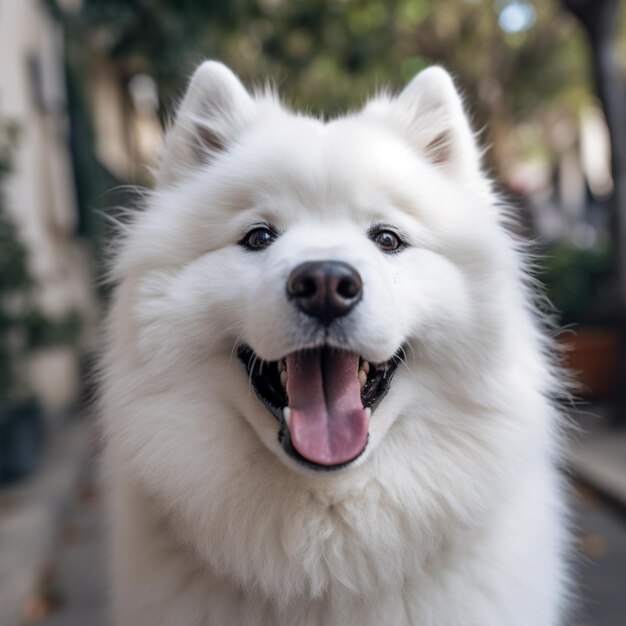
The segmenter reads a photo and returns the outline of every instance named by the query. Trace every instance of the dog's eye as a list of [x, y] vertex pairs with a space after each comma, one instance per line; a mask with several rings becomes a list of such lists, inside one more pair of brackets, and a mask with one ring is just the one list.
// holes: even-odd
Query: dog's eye
[[243, 239], [239, 243], [243, 246], [251, 250], [261, 250], [269, 246], [273, 242], [276, 237], [275, 232], [266, 227], [257, 227], [247, 233]]
[[403, 244], [397, 234], [389, 230], [378, 230], [370, 235], [373, 242], [384, 252], [394, 252], [399, 250]]

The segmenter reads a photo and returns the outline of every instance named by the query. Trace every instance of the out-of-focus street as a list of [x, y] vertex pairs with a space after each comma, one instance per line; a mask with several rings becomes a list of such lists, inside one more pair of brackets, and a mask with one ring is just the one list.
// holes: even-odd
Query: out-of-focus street
[[579, 549], [575, 566], [575, 574], [577, 578], [575, 596], [580, 604], [579, 614], [573, 623], [580, 626], [623, 626], [626, 613], [626, 508], [607, 503], [596, 491], [579, 485], [576, 494], [575, 522], [577, 530], [577, 541]]
[[[96, 481], [94, 464], [89, 463], [84, 474], [80, 478], [73, 497], [59, 529], [59, 539], [49, 587], [40, 598], [36, 596], [31, 599], [31, 611], [40, 611], [39, 616], [31, 614], [31, 621], [42, 626], [109, 626], [108, 605], [106, 530], [106, 514], [103, 504], [101, 491]], [[46, 593], [52, 595], [46, 599]]]

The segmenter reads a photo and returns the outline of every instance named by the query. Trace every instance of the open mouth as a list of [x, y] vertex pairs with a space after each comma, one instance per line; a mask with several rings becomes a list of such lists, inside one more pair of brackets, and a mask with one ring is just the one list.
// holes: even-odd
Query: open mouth
[[294, 352], [277, 361], [262, 362], [248, 345], [238, 347], [238, 356], [245, 365], [252, 385], [258, 397], [280, 423], [278, 439], [287, 454], [312, 469], [327, 470], [338, 469], [355, 460], [367, 447], [370, 416], [387, 393], [393, 376], [402, 357], [401, 349], [391, 360], [378, 364], [370, 363], [354, 353], [326, 346]]

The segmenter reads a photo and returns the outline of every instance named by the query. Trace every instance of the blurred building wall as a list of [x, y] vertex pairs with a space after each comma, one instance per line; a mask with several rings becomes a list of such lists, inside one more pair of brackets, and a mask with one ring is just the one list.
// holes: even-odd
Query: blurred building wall
[[[17, 124], [19, 133], [13, 171], [6, 190], [8, 208], [18, 226], [22, 239], [28, 250], [30, 268], [37, 287], [37, 300], [43, 311], [51, 316], [60, 316], [69, 311], [80, 313], [87, 331], [94, 326], [95, 308], [90, 288], [90, 265], [88, 256], [75, 235], [77, 214], [73, 175], [68, 145], [68, 124], [65, 95], [63, 38], [61, 29], [38, 0], [0, 0], [0, 118]], [[71, 405], [79, 395], [79, 376], [77, 347], [60, 347], [39, 352], [33, 357], [30, 369], [33, 389], [45, 408], [55, 412]]]
[[88, 52], [90, 72], [85, 78], [95, 139], [95, 156], [119, 181], [148, 184], [152, 183], [149, 167], [155, 165], [161, 150], [163, 133], [158, 117], [158, 97], [154, 79], [144, 74], [136, 74], [129, 80], [120, 75], [119, 67], [108, 58], [105, 50], [93, 42]]

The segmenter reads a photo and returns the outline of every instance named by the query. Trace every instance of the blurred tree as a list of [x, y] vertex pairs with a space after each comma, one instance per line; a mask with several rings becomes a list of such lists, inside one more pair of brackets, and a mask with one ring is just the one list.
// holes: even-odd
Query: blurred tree
[[69, 14], [60, 12], [58, 0], [48, 0], [50, 6], [66, 17], [72, 33], [82, 41], [81, 56], [91, 47], [101, 50], [116, 63], [123, 83], [139, 72], [149, 74], [157, 81], [161, 101], [169, 108], [181, 92], [188, 75], [203, 57], [221, 58], [248, 81], [271, 75], [295, 105], [332, 115], [358, 105], [366, 94], [383, 85], [399, 86], [428, 64], [441, 63], [454, 73], [469, 96], [476, 128], [487, 128], [491, 165], [501, 172], [511, 159], [513, 124], [539, 116], [533, 127], [537, 144], [547, 139], [541, 122], [554, 102], [575, 114], [577, 106], [588, 98], [582, 42], [573, 20], [559, 19], [557, 4], [524, 0], [281, 0], [211, 0], [203, 2], [191, 0], [83, 0], [79, 9]]
[[247, 13], [245, 3], [240, 0], [225, 2], [221, 0], [113, 0], [85, 0], [77, 5], [77, 9], [66, 12], [61, 9], [64, 3], [56, 0], [47, 0], [48, 5], [56, 15], [65, 19], [73, 35], [81, 39], [83, 54], [96, 49], [117, 63], [122, 80], [127, 80], [136, 73], [145, 72], [157, 79], [162, 98], [169, 100], [177, 92], [187, 73], [206, 55], [218, 54], [220, 43]]

